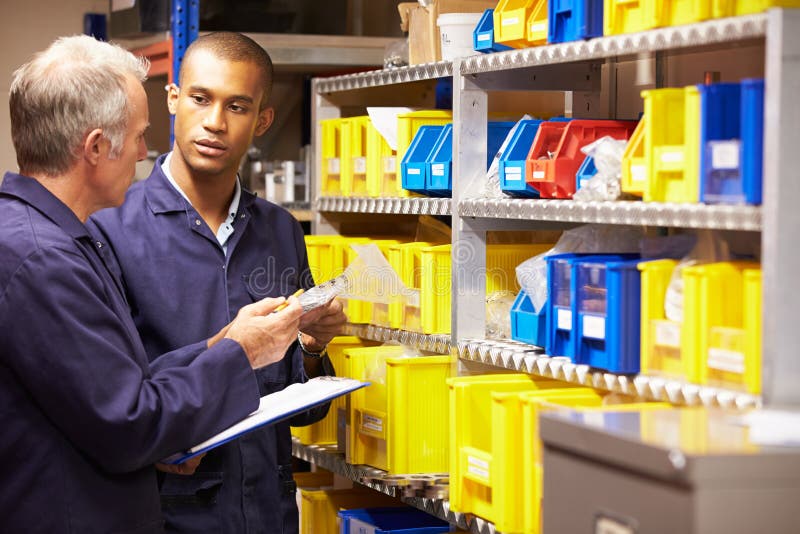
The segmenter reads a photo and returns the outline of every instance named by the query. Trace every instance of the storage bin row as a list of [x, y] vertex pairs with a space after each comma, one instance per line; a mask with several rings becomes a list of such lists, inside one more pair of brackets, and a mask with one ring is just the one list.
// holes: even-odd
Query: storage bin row
[[495, 52], [504, 50], [587, 39], [604, 35], [613, 35], [644, 31], [657, 28], [694, 23], [710, 19], [744, 15], [761, 12], [772, 7], [800, 7], [800, 0], [500, 0], [494, 9], [486, 10], [473, 32], [473, 48], [479, 52]]
[[682, 284], [682, 321], [668, 319], [666, 309], [676, 302], [668, 302], [666, 297], [677, 261], [668, 259], [647, 261], [624, 255], [593, 255], [561, 254], [546, 257], [549, 298], [542, 310], [537, 314], [524, 291], [518, 295], [511, 312], [512, 338], [545, 347], [547, 354], [566, 357], [574, 362], [617, 373], [659, 375], [705, 385], [712, 385], [759, 394], [761, 386], [761, 272], [758, 263], [738, 261], [684, 266], [676, 275]]

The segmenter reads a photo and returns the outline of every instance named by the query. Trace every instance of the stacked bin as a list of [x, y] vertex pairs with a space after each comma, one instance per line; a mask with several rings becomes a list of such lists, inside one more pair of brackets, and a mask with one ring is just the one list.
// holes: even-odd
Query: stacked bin
[[474, 50], [484, 53], [489, 53], [502, 51], [511, 49], [510, 47], [499, 43], [495, 40], [494, 23], [494, 9], [486, 9], [473, 32], [473, 46]]
[[421, 331], [420, 291], [422, 286], [422, 250], [434, 245], [428, 242], [412, 242], [389, 246], [387, 257], [390, 264], [399, 276], [404, 285], [411, 291], [406, 300], [399, 300], [388, 305], [389, 327], [413, 331]]
[[547, 38], [549, 43], [560, 43], [588, 39], [603, 35], [603, 0], [549, 0], [548, 5], [548, 31]]
[[575, 178], [576, 182], [575, 186], [577, 191], [586, 185], [591, 178], [597, 174], [597, 169], [593, 157], [587, 155], [578, 169]]
[[396, 151], [392, 150], [388, 143], [374, 125], [370, 122], [367, 132], [366, 156], [367, 162], [366, 187], [365, 195], [370, 197], [389, 196], [395, 196], [397, 188], [397, 162]]
[[512, 339], [541, 347], [545, 347], [545, 340], [547, 335], [546, 312], [546, 307], [544, 307], [537, 313], [534, 308], [533, 303], [526, 292], [522, 290], [517, 295], [511, 309], [511, 335]]
[[700, 105], [699, 90], [695, 85], [684, 88], [672, 88], [648, 90], [641, 93], [644, 99], [644, 113], [647, 118], [644, 133], [644, 156], [647, 180], [643, 196], [645, 201], [691, 203], [696, 203], [699, 198], [699, 185]]
[[433, 150], [445, 127], [449, 126], [450, 131], [452, 131], [452, 125], [426, 125], [420, 126], [403, 156], [400, 164], [401, 174], [401, 182], [403, 189], [422, 194], [426, 193], [426, 175]]
[[499, 158], [499, 176], [501, 189], [506, 193], [517, 196], [538, 198], [540, 193], [525, 181], [526, 169], [526, 159], [540, 126], [543, 121], [536, 119], [525, 119], [520, 121], [506, 148]]
[[[350, 263], [356, 259], [357, 253], [349, 246], [352, 244], [372, 244], [376, 245], [384, 256], [387, 257], [389, 247], [401, 243], [400, 239], [380, 239], [358, 238], [347, 238], [342, 244], [340, 251], [342, 255], [341, 272], [345, 270]], [[345, 313], [347, 314], [349, 322], [356, 323], [370, 323], [374, 315], [373, 309], [375, 304], [368, 301], [356, 299], [347, 299], [345, 302]]]
[[644, 151], [644, 138], [647, 121], [646, 116], [642, 116], [628, 143], [625, 148], [622, 159], [621, 180], [621, 190], [626, 193], [640, 197], [642, 197], [647, 183], [647, 172], [645, 164]]
[[542, 198], [571, 198], [575, 191], [575, 178], [577, 171], [584, 159], [584, 154], [580, 152], [581, 148], [602, 137], [607, 136], [623, 140], [629, 139], [636, 126], [636, 121], [592, 120], [573, 120], [568, 122], [546, 122], [541, 124], [528, 154], [526, 180], [528, 184], [538, 191]]
[[494, 12], [495, 37], [497, 41], [515, 48], [521, 48], [543, 44], [547, 43], [548, 9], [548, 0], [500, 0]]
[[348, 463], [367, 464], [394, 474], [448, 472], [448, 408], [446, 380], [450, 374], [451, 364], [449, 356], [404, 357], [405, 347], [396, 346], [345, 349], [348, 372], [352, 378], [371, 382], [371, 386], [350, 394]]
[[369, 488], [354, 488], [350, 489], [300, 489], [300, 518], [301, 534], [339, 534], [338, 517], [338, 512], [343, 509], [349, 509], [367, 506], [396, 507], [404, 505], [397, 499], [375, 491]]
[[341, 172], [341, 128], [342, 118], [320, 120], [321, 136], [321, 149], [322, 153], [320, 189], [323, 196], [332, 196], [341, 195], [342, 191], [341, 180], [340, 176]]
[[451, 527], [447, 522], [437, 518], [426, 512], [410, 507], [393, 507], [391, 508], [365, 508], [346, 510], [339, 513], [340, 525], [340, 534], [433, 534], [449, 532]]
[[352, 196], [358, 190], [361, 195], [366, 191], [367, 158], [367, 145], [368, 127], [372, 124], [369, 116], [359, 116], [342, 119], [341, 130], [342, 147], [341, 156], [341, 192], [342, 196]]
[[701, 106], [700, 137], [700, 200], [707, 203], [760, 204], [762, 193], [764, 83], [763, 79], [748, 79], [738, 83], [724, 83], [699, 86]]
[[[426, 125], [433, 126], [437, 125], [442, 126], [452, 122], [452, 112], [443, 110], [421, 110], [398, 115], [397, 122], [397, 163], [396, 168], [400, 171], [402, 162], [406, 152], [420, 127]], [[409, 191], [402, 188], [401, 180], [397, 179], [394, 185], [394, 191], [386, 191], [386, 194], [392, 196], [401, 196], [406, 197], [410, 195]], [[387, 184], [387, 189], [391, 189], [391, 184]]]

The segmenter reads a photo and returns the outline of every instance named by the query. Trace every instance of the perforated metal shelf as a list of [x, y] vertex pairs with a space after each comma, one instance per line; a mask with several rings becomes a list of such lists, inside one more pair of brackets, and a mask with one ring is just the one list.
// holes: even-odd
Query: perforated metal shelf
[[458, 354], [461, 359], [474, 361], [554, 379], [628, 395], [634, 395], [647, 400], [663, 401], [678, 405], [702, 405], [708, 407], [720, 407], [746, 409], [760, 407], [762, 401], [759, 397], [744, 393], [660, 378], [640, 375], [634, 376], [621, 375], [595, 370], [586, 365], [572, 364], [567, 358], [546, 356], [541, 348], [513, 341], [463, 340], [458, 343]]
[[458, 204], [458, 213], [463, 217], [533, 220], [564, 222], [635, 225], [760, 231], [762, 222], [761, 208], [756, 206], [687, 204], [628, 201], [583, 202], [571, 200], [504, 199], [466, 199]]
[[[424, 493], [430, 491], [441, 491], [441, 487], [447, 484], [434, 484], [425, 489], [424, 484], [415, 484], [415, 481], [427, 479], [437, 482], [447, 475], [389, 475], [384, 471], [364, 465], [354, 465], [346, 462], [342, 453], [336, 451], [333, 446], [302, 445], [297, 438], [292, 438], [292, 454], [296, 457], [309, 462], [378, 491], [400, 499], [408, 504], [446, 521], [455, 526], [475, 534], [495, 534], [495, 529], [493, 524], [482, 519], [466, 514], [450, 511], [449, 501], [445, 498], [432, 498], [408, 495], [414, 493]], [[404, 483], [397, 484], [399, 478]], [[406, 485], [406, 479], [412, 482]]]
[[761, 14], [718, 19], [687, 25], [656, 29], [637, 33], [601, 37], [584, 41], [579, 41], [480, 55], [470, 56], [462, 60], [460, 70], [461, 74], [477, 74], [494, 71], [580, 61], [683, 48], [708, 46], [718, 44], [765, 37], [767, 23], [767, 14]]
[[317, 92], [322, 93], [329, 93], [418, 81], [452, 76], [452, 61], [441, 61], [405, 67], [378, 70], [319, 79], [317, 83]]
[[447, 198], [412, 197], [404, 198], [396, 197], [371, 198], [367, 197], [319, 197], [315, 203], [315, 210], [326, 212], [367, 213], [382, 214], [431, 215], [451, 215], [451, 199]]
[[450, 354], [451, 350], [451, 339], [449, 335], [441, 334], [428, 335], [419, 333], [367, 324], [356, 324], [348, 323], [345, 327], [345, 334], [380, 342], [395, 342], [421, 350], [443, 354]]

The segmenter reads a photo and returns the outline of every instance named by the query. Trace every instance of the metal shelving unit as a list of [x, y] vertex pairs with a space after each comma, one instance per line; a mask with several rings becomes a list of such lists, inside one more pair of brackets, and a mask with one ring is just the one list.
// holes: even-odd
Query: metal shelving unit
[[677, 405], [682, 405], [746, 409], [759, 407], [761, 402], [759, 397], [740, 392], [704, 386], [656, 377], [639, 375], [635, 376], [621, 375], [595, 370], [586, 365], [573, 364], [567, 358], [546, 356], [541, 348], [514, 341], [465, 340], [458, 343], [457, 351], [460, 358], [517, 371], [627, 395], [637, 396], [646, 400], [667, 402]]
[[445, 334], [435, 334], [431, 335], [390, 328], [367, 324], [357, 324], [347, 323], [345, 330], [345, 334], [359, 337], [365, 339], [381, 342], [395, 342], [421, 350], [441, 354], [450, 354], [452, 349], [451, 340], [450, 336]]
[[346, 91], [426, 80], [452, 76], [452, 62], [448, 61], [436, 62], [404, 67], [378, 70], [332, 77], [320, 79], [317, 86], [317, 91], [321, 93], [329, 93]]
[[445, 198], [411, 197], [402, 198], [398, 197], [393, 198], [389, 197], [378, 198], [364, 197], [320, 197], [315, 201], [314, 206], [317, 211], [326, 212], [366, 213], [375, 214], [436, 215], [451, 215], [451, 199]]

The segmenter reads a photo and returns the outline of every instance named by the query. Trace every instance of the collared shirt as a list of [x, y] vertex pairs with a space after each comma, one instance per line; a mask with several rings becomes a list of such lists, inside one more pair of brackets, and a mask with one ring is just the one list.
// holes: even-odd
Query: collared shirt
[[[122, 207], [99, 212], [90, 219], [97, 234], [109, 242], [119, 265], [134, 319], [149, 355], [214, 334], [234, 318], [241, 307], [268, 296], [286, 296], [314, 285], [309, 272], [302, 228], [287, 211], [243, 189], [236, 216], [236, 231], [230, 236], [226, 255], [209, 227], [201, 223], [196, 210], [182, 198], [163, 172], [164, 156], [159, 157], [149, 178], [132, 186]], [[163, 506], [169, 532], [188, 532], [294, 534], [299, 526], [291, 476], [291, 438], [288, 422], [267, 426], [207, 453], [194, 476], [166, 475], [161, 489]], [[256, 371], [262, 395], [285, 388], [288, 384], [306, 381], [302, 353], [295, 343], [281, 361]], [[325, 416], [328, 406], [294, 418], [291, 424], [308, 424]]]
[[[234, 230], [235, 217], [239, 206], [241, 195], [241, 186], [237, 177], [235, 184], [234, 195], [228, 209], [228, 217], [220, 226], [216, 233], [216, 238], [222, 248], [224, 253], [227, 254], [227, 243]], [[191, 206], [191, 201], [173, 177], [169, 168], [173, 152], [169, 152], [161, 165], [161, 169], [169, 182]]]
[[156, 359], [148, 357], [132, 319], [120, 282], [108, 268], [108, 246], [93, 237], [71, 210], [34, 179], [8, 172], [0, 189], [0, 346], [0, 424], [4, 433], [0, 445], [0, 461], [13, 467], [0, 471], [4, 497], [0, 502], [3, 531], [92, 533], [121, 532], [161, 532], [162, 524], [153, 463], [203, 440], [240, 419], [257, 406], [259, 397], [253, 372], [239, 344], [224, 339], [208, 350], [202, 341]]

